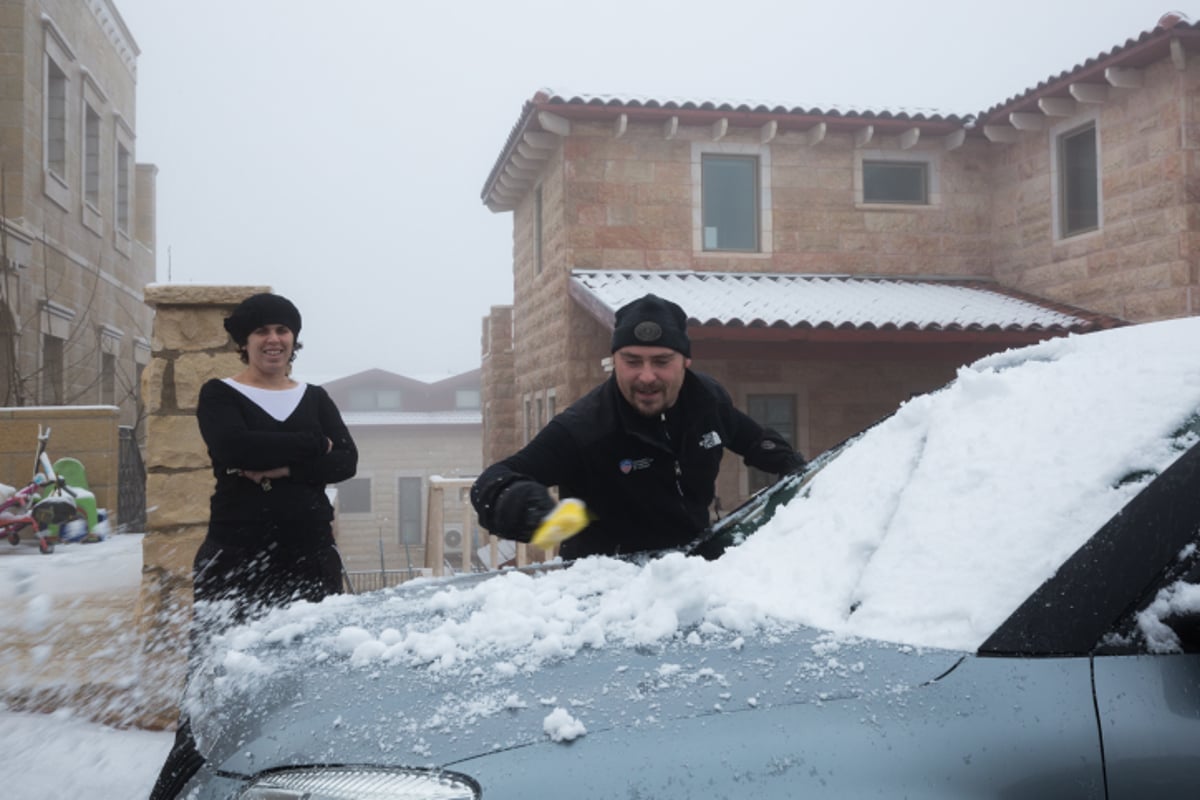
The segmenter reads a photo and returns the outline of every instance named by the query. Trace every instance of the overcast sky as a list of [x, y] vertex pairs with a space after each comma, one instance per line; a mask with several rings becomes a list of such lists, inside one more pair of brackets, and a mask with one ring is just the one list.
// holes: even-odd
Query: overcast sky
[[1200, 3], [1155, 5], [1151, 0], [1015, 0], [993, 7], [953, 0], [845, 4], [804, 0], [681, 1], [619, 0], [586, 5], [550, 0], [414, 3], [395, 0], [223, 0], [114, 0], [139, 45], [136, 160], [158, 165], [158, 282], [266, 285], [296, 301], [305, 319], [296, 376], [316, 383], [373, 367], [434, 380], [479, 367], [481, 321], [491, 306], [511, 303], [511, 213], [493, 214], [480, 201], [481, 188], [524, 103], [542, 86], [561, 92], [744, 100], [856, 110], [919, 109], [961, 114], [977, 113], [1148, 30], [1173, 7], [1200, 20]]

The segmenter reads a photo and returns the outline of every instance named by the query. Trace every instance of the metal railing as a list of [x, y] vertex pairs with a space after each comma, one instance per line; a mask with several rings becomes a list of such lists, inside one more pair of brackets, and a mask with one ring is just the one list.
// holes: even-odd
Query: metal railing
[[119, 529], [124, 532], [143, 532], [146, 526], [146, 470], [136, 438], [134, 428], [127, 426], [119, 426], [118, 467], [117, 518]]
[[[425, 539], [425, 566], [429, 574], [440, 576], [446, 574], [447, 570], [467, 572], [482, 570], [494, 570], [510, 563], [524, 567], [529, 561], [526, 544], [517, 544], [515, 558], [508, 562], [500, 555], [498, 538], [482, 531], [487, 537], [487, 549], [482, 556], [477, 551], [474, 533], [476, 527], [473, 507], [463, 499], [474, 482], [475, 478], [445, 478], [437, 476], [429, 478], [428, 510]], [[465, 537], [460, 554], [456, 553], [454, 558], [447, 557], [444, 546], [444, 535], [448, 496], [450, 492], [454, 493], [454, 506], [461, 517], [461, 529]]]
[[419, 575], [417, 570], [399, 570], [347, 571], [344, 575], [347, 592], [355, 594], [373, 591], [394, 586]]

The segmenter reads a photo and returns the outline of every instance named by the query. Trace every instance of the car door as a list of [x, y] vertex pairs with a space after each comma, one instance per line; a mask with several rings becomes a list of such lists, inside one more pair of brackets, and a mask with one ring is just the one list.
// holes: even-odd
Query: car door
[[1097, 711], [1102, 737], [1109, 800], [1195, 798], [1200, 795], [1200, 653], [1162, 654], [1145, 653], [1131, 656], [1100, 656], [1095, 659], [1094, 678]]
[[1149, 480], [1143, 489], [1077, 552], [1005, 622], [981, 648], [981, 654], [1037, 657], [1090, 655], [1096, 720], [1103, 756], [1108, 800], [1191, 798], [1200, 797], [1200, 602], [1171, 604], [1169, 597], [1187, 597], [1200, 580], [1200, 444], [1193, 444], [1172, 466]]

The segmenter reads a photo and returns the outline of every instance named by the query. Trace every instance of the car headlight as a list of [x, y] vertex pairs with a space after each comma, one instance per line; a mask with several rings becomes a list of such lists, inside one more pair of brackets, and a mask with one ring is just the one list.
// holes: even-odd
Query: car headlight
[[239, 800], [478, 800], [482, 793], [477, 783], [465, 775], [444, 771], [372, 767], [340, 766], [331, 767], [294, 768], [266, 774], [256, 778], [252, 786], [239, 795]]

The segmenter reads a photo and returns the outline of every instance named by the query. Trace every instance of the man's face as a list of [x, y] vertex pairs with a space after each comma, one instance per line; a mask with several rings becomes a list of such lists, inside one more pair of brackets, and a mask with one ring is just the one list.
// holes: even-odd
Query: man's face
[[640, 414], [649, 417], [658, 415], [675, 404], [683, 383], [686, 369], [692, 360], [669, 348], [642, 346], [628, 346], [614, 352], [614, 372], [620, 393]]

